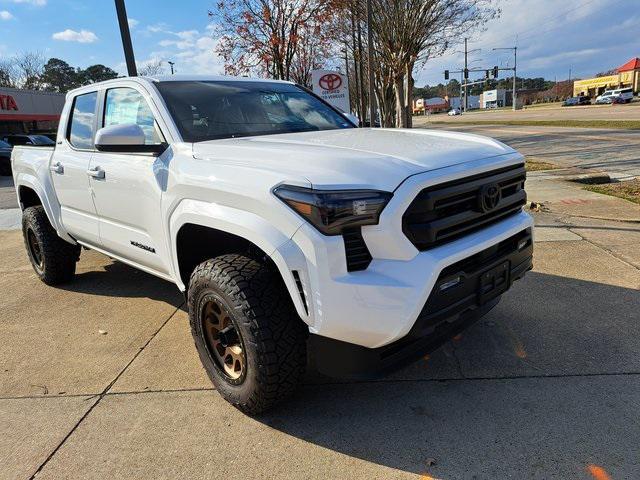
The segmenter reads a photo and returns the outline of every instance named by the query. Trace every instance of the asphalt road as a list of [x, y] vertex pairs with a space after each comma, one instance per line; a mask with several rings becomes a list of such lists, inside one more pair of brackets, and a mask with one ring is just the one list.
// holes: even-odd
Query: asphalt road
[[[452, 117], [442, 114], [433, 115], [429, 118], [439, 122], [442, 121], [455, 123], [465, 121], [480, 120], [484, 121], [495, 120], [580, 120], [640, 120], [640, 100], [629, 104], [615, 105], [597, 105], [570, 107], [552, 106], [543, 106], [528, 108], [514, 112], [508, 109], [490, 110], [473, 110], [466, 113], [462, 116]], [[421, 119], [427, 119], [424, 117], [417, 117]]]
[[428, 125], [417, 120], [416, 125], [423, 125], [427, 128], [451, 130], [479, 134], [495, 138], [516, 149], [526, 156], [536, 160], [550, 162], [562, 167], [575, 167], [612, 173], [621, 175], [640, 176], [640, 130], [594, 129], [526, 126], [446, 124]]

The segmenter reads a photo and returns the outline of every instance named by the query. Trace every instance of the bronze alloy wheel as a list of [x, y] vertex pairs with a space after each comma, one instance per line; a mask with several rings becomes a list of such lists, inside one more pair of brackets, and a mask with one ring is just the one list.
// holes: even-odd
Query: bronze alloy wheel
[[242, 383], [246, 375], [247, 363], [243, 343], [229, 310], [221, 299], [216, 296], [210, 295], [202, 301], [201, 316], [202, 330], [209, 355], [216, 366], [224, 375], [229, 382], [236, 385]]
[[40, 245], [37, 239], [35, 234], [31, 228], [27, 228], [27, 241], [29, 253], [33, 261], [34, 265], [38, 270], [38, 271], [42, 271], [44, 267], [44, 259]]

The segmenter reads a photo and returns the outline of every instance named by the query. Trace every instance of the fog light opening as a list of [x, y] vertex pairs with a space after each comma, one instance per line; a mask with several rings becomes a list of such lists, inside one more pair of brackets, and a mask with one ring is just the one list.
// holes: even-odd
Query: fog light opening
[[444, 291], [454, 287], [461, 283], [461, 278], [462, 277], [458, 276], [454, 278], [443, 283], [439, 286], [439, 291]]

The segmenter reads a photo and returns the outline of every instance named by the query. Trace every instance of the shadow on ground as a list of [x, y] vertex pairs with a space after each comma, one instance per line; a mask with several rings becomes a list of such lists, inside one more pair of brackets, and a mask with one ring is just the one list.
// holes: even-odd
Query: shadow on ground
[[183, 302], [183, 297], [174, 284], [139, 270], [117, 261], [113, 261], [104, 265], [100, 269], [80, 272], [76, 273], [73, 282], [57, 287], [71, 292], [108, 297], [145, 298], [164, 302], [178, 308]]
[[[490, 315], [467, 331], [454, 347], [462, 378], [431, 380], [436, 373], [424, 362], [420, 376], [413, 366], [393, 377], [395, 381], [342, 384], [309, 385], [285, 407], [262, 418], [262, 422], [286, 434], [344, 454], [411, 473], [428, 473], [441, 479], [482, 478], [589, 478], [585, 470], [589, 464], [603, 465], [613, 478], [635, 478], [640, 467], [640, 426], [637, 413], [640, 406], [640, 324], [638, 320], [639, 290], [532, 272], [506, 296]], [[425, 467], [429, 457], [437, 461], [434, 467]]]

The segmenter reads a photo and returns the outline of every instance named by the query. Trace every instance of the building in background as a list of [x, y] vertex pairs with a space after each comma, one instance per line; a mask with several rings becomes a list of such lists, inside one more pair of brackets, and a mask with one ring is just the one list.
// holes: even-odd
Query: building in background
[[[467, 110], [474, 110], [480, 108], [480, 95], [468, 95], [467, 100]], [[462, 110], [462, 103], [460, 97], [452, 97], [449, 99], [450, 107], [453, 108]]]
[[13, 133], [56, 133], [61, 112], [65, 102], [65, 95], [60, 93], [24, 90], [0, 87], [0, 134]]
[[573, 85], [573, 96], [588, 96], [594, 98], [601, 94], [606, 90], [610, 89], [627, 88], [632, 88], [635, 94], [640, 92], [640, 58], [633, 58], [623, 65], [616, 69], [617, 73], [610, 75], [575, 81]]
[[428, 113], [435, 113], [444, 112], [448, 111], [450, 107], [447, 98], [437, 97], [427, 98], [429, 99], [420, 98], [413, 100], [413, 115], [424, 115]]
[[[493, 89], [495, 90], [484, 91], [480, 96], [480, 108], [485, 109], [508, 107], [513, 106], [513, 94], [511, 90], [499, 89]], [[524, 95], [525, 94], [530, 92], [530, 90], [517, 91], [517, 109], [522, 108]]]
[[480, 108], [485, 109], [506, 107], [511, 105], [507, 101], [507, 93], [505, 89], [493, 89], [495, 90], [484, 91], [480, 96]]

